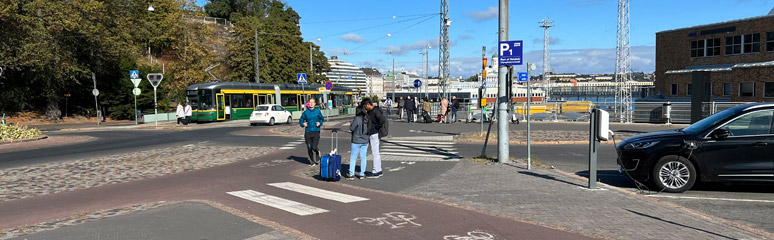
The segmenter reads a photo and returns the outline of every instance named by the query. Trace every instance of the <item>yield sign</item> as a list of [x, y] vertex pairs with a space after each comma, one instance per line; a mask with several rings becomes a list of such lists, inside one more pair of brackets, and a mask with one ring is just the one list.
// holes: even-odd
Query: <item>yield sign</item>
[[141, 79], [137, 78], [133, 78], [129, 80], [134, 84], [135, 89], [136, 88], [138, 87], [140, 82], [141, 82]]

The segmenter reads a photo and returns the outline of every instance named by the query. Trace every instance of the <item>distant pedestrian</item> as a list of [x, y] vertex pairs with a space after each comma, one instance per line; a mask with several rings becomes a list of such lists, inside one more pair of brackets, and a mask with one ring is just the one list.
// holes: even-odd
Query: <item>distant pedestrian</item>
[[185, 117], [184, 107], [180, 104], [182, 103], [178, 103], [176, 111], [177, 123], [177, 125], [181, 125], [183, 120]]
[[403, 120], [402, 119], [404, 110], [404, 102], [405, 104], [403, 97], [400, 97], [398, 101], [398, 106], [397, 106], [399, 114], [399, 119]]
[[[352, 121], [349, 128], [352, 134], [351, 141], [351, 150], [347, 180], [354, 180], [355, 178], [362, 179], [365, 177], [365, 172], [367, 165], [367, 151], [370, 139], [368, 132], [369, 121], [367, 110], [362, 106], [358, 106], [356, 109], [356, 116]], [[355, 168], [358, 156], [359, 153], [361, 159], [360, 166], [360, 172], [357, 176], [355, 173]]]
[[447, 114], [448, 109], [449, 111], [449, 102], [447, 98], [445, 97], [443, 97], [441, 101], [441, 123], [447, 123], [447, 118], [446, 120]]
[[457, 116], [457, 112], [460, 108], [460, 104], [459, 100], [456, 99], [456, 96], [452, 96], [451, 111], [451, 121], [452, 123], [456, 123], [458, 121]]
[[388, 123], [386, 117], [382, 112], [380, 108], [374, 105], [370, 99], [366, 98], [360, 103], [368, 112], [368, 131], [371, 147], [373, 159], [373, 169], [370, 174], [365, 175], [369, 178], [378, 178], [383, 175], [382, 170], [379, 146], [381, 137], [388, 135]]
[[320, 128], [323, 126], [324, 118], [319, 108], [315, 108], [317, 102], [315, 98], [311, 98], [307, 103], [307, 109], [302, 114], [299, 120], [299, 125], [305, 128], [305, 132], [304, 137], [309, 157], [310, 166], [314, 166], [320, 163], [320, 154], [318, 146], [320, 138]]
[[422, 110], [428, 114], [428, 116], [431, 112], [431, 104], [428, 98], [424, 98]]
[[186, 100], [186, 104], [184, 108], [184, 114], [185, 116], [184, 125], [187, 125], [191, 123], [192, 112], [192, 108], [189, 102], [187, 101]]
[[391, 111], [393, 102], [391, 99], [392, 98], [387, 98], [386, 102], [385, 103], [385, 109], [387, 110], [387, 114], [388, 116], [391, 115], [392, 109]]
[[415, 108], [416, 110], [415, 104], [411, 97], [412, 96], [408, 96], [406, 102], [405, 100], [404, 106], [407, 116], [407, 122], [409, 122], [409, 123], [414, 121], [413, 117], [414, 113]]

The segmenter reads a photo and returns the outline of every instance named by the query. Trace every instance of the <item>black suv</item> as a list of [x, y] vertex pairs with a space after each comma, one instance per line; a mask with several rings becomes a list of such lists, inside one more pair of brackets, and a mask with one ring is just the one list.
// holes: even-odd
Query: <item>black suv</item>
[[616, 147], [618, 154], [618, 163], [620, 170], [628, 172], [635, 180], [655, 186], [657, 191], [674, 192], [683, 192], [691, 188], [696, 181], [717, 182], [749, 181], [766, 183], [774, 185], [774, 103], [756, 103], [737, 106], [717, 113], [682, 129], [649, 133], [631, 137], [619, 143]]

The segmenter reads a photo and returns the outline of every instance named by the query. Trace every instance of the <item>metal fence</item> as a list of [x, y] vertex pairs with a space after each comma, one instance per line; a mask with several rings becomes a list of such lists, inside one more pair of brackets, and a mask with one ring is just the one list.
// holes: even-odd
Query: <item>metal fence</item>
[[[666, 102], [635, 102], [634, 105], [633, 122], [653, 123], [662, 123], [666, 122], [663, 104]], [[671, 102], [671, 123], [691, 123], [691, 102]], [[750, 103], [748, 102], [704, 102], [702, 105], [702, 118], [707, 117], [716, 113], [735, 106]]]

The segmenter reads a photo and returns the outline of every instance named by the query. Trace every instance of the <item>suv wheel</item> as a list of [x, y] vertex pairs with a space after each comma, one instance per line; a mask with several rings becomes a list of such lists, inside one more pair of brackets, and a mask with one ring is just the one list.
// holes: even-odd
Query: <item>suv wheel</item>
[[268, 122], [269, 126], [273, 126], [275, 122], [275, 119], [272, 117], [269, 122], [269, 124]]
[[287, 119], [286, 123], [289, 124], [293, 123], [292, 122], [292, 117], [289, 116]]
[[684, 192], [691, 188], [697, 179], [697, 175], [694, 165], [684, 157], [673, 155], [662, 157], [656, 164], [652, 172], [652, 179], [657, 191], [662, 191], [674, 193], [679, 193]]

